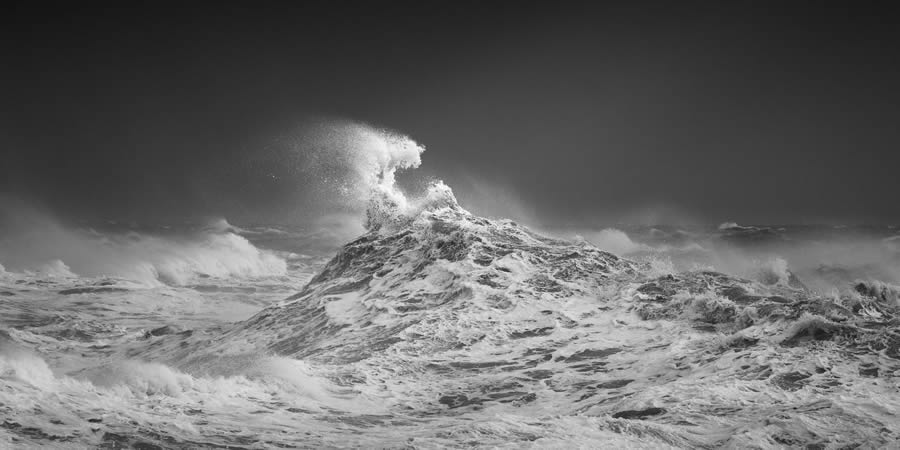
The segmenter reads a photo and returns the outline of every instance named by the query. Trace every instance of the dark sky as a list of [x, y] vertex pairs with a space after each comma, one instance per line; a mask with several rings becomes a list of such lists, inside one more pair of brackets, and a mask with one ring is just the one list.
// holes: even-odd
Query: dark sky
[[196, 214], [217, 214], [244, 219], [299, 216], [284, 201], [289, 186], [267, 186], [239, 162], [263, 149], [266, 138], [310, 117], [345, 117], [399, 130], [427, 146], [422, 172], [446, 180], [464, 200], [513, 215], [524, 210], [552, 224], [692, 220], [764, 223], [900, 221], [895, 195], [900, 191], [900, 43], [896, 16], [886, 10], [801, 8], [783, 9], [781, 5], [668, 7], [628, 2], [591, 7], [551, 2], [531, 7], [510, 3], [452, 1], [360, 3], [302, 2], [288, 10], [272, 7], [80, 8], [3, 7], [0, 102], [0, 193], [12, 193], [69, 216], [170, 218]]

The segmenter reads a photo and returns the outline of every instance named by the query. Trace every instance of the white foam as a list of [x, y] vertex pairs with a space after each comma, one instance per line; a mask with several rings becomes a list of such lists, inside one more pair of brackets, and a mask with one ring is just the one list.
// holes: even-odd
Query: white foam
[[93, 373], [89, 378], [93, 384], [100, 387], [109, 388], [120, 386], [126, 388], [136, 395], [142, 396], [163, 395], [174, 397], [180, 397], [185, 389], [190, 389], [193, 385], [193, 377], [176, 371], [162, 364], [150, 362], [134, 361], [123, 361]]

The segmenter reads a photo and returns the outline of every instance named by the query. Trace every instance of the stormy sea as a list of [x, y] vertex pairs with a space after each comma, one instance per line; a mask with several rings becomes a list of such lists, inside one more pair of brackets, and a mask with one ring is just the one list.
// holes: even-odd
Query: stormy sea
[[191, 448], [758, 448], [857, 449], [898, 447], [900, 425], [900, 229], [887, 226], [804, 226], [725, 223], [705, 226], [621, 226], [579, 230], [535, 229], [505, 218], [473, 215], [445, 183], [433, 179], [416, 190], [398, 188], [395, 174], [420, 166], [423, 148], [405, 136], [366, 129], [364, 152], [336, 152], [320, 174], [343, 175], [342, 196], [364, 204], [358, 223], [314, 227], [285, 224], [229, 223], [225, 218], [198, 223], [64, 223], [38, 211], [20, 210], [4, 224], [0, 240], [0, 448], [186, 449]]

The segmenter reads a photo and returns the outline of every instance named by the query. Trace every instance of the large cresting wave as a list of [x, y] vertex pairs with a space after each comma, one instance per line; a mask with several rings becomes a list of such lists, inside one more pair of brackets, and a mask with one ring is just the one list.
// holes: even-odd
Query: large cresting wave
[[[242, 321], [186, 330], [162, 327], [117, 344], [79, 345], [78, 353], [60, 359], [49, 350], [71, 345], [72, 335], [41, 335], [42, 327], [18, 328], [0, 336], [0, 433], [34, 446], [49, 442], [111, 448], [133, 445], [179, 448], [226, 446], [249, 448], [435, 448], [458, 447], [517, 448], [873, 448], [895, 445], [900, 439], [895, 423], [900, 412], [900, 305], [893, 287], [866, 282], [826, 296], [809, 288], [780, 262], [757, 278], [629, 260], [597, 248], [587, 238], [571, 241], [542, 236], [512, 221], [481, 218], [459, 205], [449, 187], [437, 181], [415, 195], [397, 188], [396, 172], [420, 165], [422, 148], [407, 138], [357, 125], [327, 128], [317, 142], [337, 147], [323, 149], [318, 174], [334, 186], [346, 186], [350, 204], [365, 205], [366, 230], [346, 245], [299, 291]], [[635, 245], [623, 234], [608, 231], [603, 238], [629, 249]]]

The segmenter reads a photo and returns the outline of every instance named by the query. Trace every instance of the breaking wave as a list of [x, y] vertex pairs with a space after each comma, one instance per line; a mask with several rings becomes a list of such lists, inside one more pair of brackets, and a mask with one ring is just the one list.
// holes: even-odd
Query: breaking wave
[[156, 235], [132, 231], [103, 233], [90, 229], [67, 228], [47, 217], [31, 214], [26, 226], [6, 234], [0, 242], [0, 260], [7, 271], [27, 275], [58, 277], [113, 277], [135, 281], [151, 286], [162, 284], [183, 285], [205, 278], [243, 277], [248, 278], [279, 275], [286, 273], [287, 265], [283, 257], [271, 251], [259, 249], [223, 220], [199, 231], [168, 235]]
[[372, 199], [384, 200], [402, 210], [408, 206], [407, 198], [397, 185], [396, 176], [399, 171], [419, 167], [421, 163], [421, 155], [426, 149], [406, 135], [360, 123], [349, 121], [331, 120], [307, 124], [286, 139], [288, 147], [294, 150], [293, 157], [298, 159], [302, 175], [312, 181], [311, 189], [315, 190], [324, 202], [352, 211], [365, 211]]
[[584, 239], [601, 249], [620, 255], [626, 255], [633, 254], [638, 252], [652, 250], [649, 246], [637, 243], [630, 238], [624, 231], [612, 228], [608, 228], [597, 232], [577, 234], [576, 239]]

